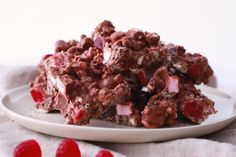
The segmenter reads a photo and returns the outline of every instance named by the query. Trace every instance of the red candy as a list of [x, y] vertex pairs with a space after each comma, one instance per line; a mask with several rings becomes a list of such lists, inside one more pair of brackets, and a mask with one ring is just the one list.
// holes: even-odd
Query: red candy
[[80, 149], [79, 148], [77, 144], [74, 140], [70, 139], [66, 139], [64, 140], [60, 143], [56, 152], [56, 157], [81, 157]]
[[31, 139], [21, 142], [15, 149], [14, 152], [14, 157], [40, 157], [42, 156], [40, 146], [35, 140]]
[[74, 119], [74, 123], [80, 122], [81, 120], [85, 115], [86, 114], [84, 110], [80, 108], [79, 110], [75, 112], [75, 115], [73, 121]]
[[31, 90], [30, 93], [31, 91], [31, 95], [34, 101], [37, 102], [43, 102], [44, 98], [43, 100], [43, 95], [40, 91], [36, 90]]
[[202, 108], [200, 108], [196, 102], [189, 102], [185, 103], [183, 112], [185, 116], [189, 117], [193, 117], [194, 119], [198, 119], [202, 117]]
[[113, 155], [110, 151], [106, 150], [103, 150], [99, 151], [97, 155], [94, 157], [113, 157]]

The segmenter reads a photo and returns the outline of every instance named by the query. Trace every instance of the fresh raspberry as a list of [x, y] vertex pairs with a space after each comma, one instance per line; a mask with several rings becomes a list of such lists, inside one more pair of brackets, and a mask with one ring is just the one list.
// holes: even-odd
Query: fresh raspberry
[[80, 150], [77, 144], [74, 140], [70, 139], [66, 139], [62, 141], [59, 145], [56, 152], [56, 157], [81, 157], [81, 155]]
[[25, 141], [24, 141], [20, 143], [20, 144], [15, 147], [14, 153], [14, 157], [39, 157], [43, 156], [41, 154], [41, 150], [40, 145], [37, 143], [38, 142], [32, 139], [30, 139]]
[[113, 157], [113, 155], [110, 151], [106, 150], [101, 150], [101, 152], [100, 150], [96, 156], [97, 157]]

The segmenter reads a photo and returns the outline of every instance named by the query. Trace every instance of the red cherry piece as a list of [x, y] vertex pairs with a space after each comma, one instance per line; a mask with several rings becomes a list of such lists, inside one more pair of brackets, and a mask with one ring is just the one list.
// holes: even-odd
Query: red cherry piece
[[202, 118], [202, 113], [203, 115], [202, 111], [202, 108], [197, 106], [194, 110], [194, 112], [190, 115], [196, 119], [198, 119]]
[[25, 141], [24, 141], [20, 143], [20, 144], [15, 147], [14, 153], [14, 157], [40, 157], [42, 156], [41, 151], [40, 145], [37, 143], [38, 142], [32, 139], [30, 139]]
[[185, 102], [183, 113], [186, 117], [193, 117], [194, 119], [198, 119], [202, 117], [202, 108], [200, 108], [196, 102], [187, 102], [186, 104]]
[[81, 157], [80, 149], [79, 148], [76, 142], [74, 141], [76, 140], [70, 139], [66, 139], [62, 141], [59, 145], [56, 152], [56, 157]]
[[29, 91], [31, 92], [31, 95], [34, 101], [37, 102], [43, 102], [44, 98], [43, 100], [43, 95], [40, 91], [36, 90], [32, 89], [34, 90]]
[[113, 157], [113, 155], [110, 151], [106, 150], [101, 150], [101, 152], [100, 150], [96, 156], [97, 157]]
[[81, 107], [80, 109], [75, 111], [75, 114], [73, 119], [74, 121], [74, 123], [80, 122], [83, 117], [84, 117], [86, 113], [85, 114], [85, 109], [84, 111]]
[[147, 76], [144, 70], [143, 69], [138, 72], [137, 76], [139, 80], [143, 87], [144, 86], [147, 84], [148, 80], [147, 81]]

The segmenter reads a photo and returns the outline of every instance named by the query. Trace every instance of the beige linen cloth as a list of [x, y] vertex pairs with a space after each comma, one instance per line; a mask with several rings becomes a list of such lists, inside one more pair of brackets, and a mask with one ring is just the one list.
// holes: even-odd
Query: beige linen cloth
[[[125, 144], [103, 143], [97, 143], [89, 142], [77, 141], [80, 146], [83, 157], [94, 157], [99, 150], [104, 148], [112, 150], [115, 157], [131, 156], [132, 157], [201, 157], [236, 157], [236, 121], [230, 125], [224, 129], [218, 132], [204, 137], [198, 138], [194, 138], [180, 139], [171, 141], [163, 142], [150, 143], [136, 144]], [[13, 155], [14, 148], [17, 144], [23, 140], [28, 139], [36, 139], [40, 143], [43, 153], [43, 157], [51, 157], [55, 156], [56, 149], [58, 145], [62, 138], [47, 135], [32, 131], [26, 128], [20, 126], [11, 121], [0, 111], [0, 157], [12, 157]], [[28, 83], [28, 81], [34, 77], [36, 73], [36, 66], [0, 66], [0, 94], [12, 88]]]

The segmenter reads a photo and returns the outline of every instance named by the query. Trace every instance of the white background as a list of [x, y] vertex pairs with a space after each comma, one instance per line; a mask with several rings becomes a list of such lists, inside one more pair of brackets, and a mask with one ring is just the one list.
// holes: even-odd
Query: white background
[[42, 55], [48, 53], [53, 53], [54, 46], [54, 42], [59, 39], [69, 40], [70, 39], [78, 39], [82, 33], [89, 35], [98, 23], [105, 19], [111, 20], [118, 30], [126, 30], [131, 27], [137, 27], [145, 30], [158, 32], [162, 40], [182, 45], [190, 52], [199, 52], [208, 57], [218, 79], [218, 87], [223, 90], [230, 92], [236, 96], [236, 32], [236, 1], [232, 0], [164, 0], [92, 0], [69, 0], [65, 1], [59, 0], [40, 0], [36, 1], [30, 0], [0, 0], [0, 64], [28, 64], [37, 63]]

